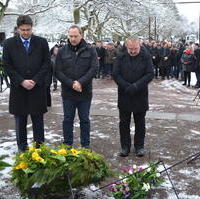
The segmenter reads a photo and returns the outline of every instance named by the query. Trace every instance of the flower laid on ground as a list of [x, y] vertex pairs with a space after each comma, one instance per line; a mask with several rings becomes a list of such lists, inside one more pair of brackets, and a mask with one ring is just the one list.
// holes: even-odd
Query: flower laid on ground
[[15, 161], [11, 173], [13, 182], [17, 187], [21, 193], [22, 197], [26, 197], [30, 198], [34, 191], [34, 195], [38, 199], [43, 198], [54, 197], [54, 196], [58, 198], [67, 197], [70, 191], [69, 179], [73, 188], [79, 189], [92, 183], [98, 183], [106, 177], [113, 175], [108, 165], [104, 159], [102, 155], [98, 154], [93, 151], [81, 148], [79, 149], [67, 149], [66, 145], [60, 145], [56, 148], [52, 148], [44, 144], [38, 149], [33, 146], [23, 153], [16, 154]]
[[141, 168], [137, 168], [135, 164], [130, 168], [123, 168], [121, 173], [119, 177], [119, 181], [109, 187], [109, 189], [115, 199], [146, 199], [148, 192], [152, 189], [150, 188], [155, 187], [159, 185], [163, 182], [163, 178], [161, 177], [159, 172], [157, 168], [157, 164], [155, 164], [151, 163], [148, 168], [148, 169]]

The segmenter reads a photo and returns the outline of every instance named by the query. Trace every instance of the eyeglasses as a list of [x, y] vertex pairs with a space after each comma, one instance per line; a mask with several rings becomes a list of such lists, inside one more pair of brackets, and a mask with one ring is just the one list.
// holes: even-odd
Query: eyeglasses
[[33, 28], [23, 29], [19, 28], [20, 31], [25, 32], [30, 32], [32, 29]]

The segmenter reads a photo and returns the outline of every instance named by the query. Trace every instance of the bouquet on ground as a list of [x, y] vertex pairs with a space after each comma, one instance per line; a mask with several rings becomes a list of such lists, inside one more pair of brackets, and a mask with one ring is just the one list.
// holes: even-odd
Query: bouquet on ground
[[148, 193], [152, 188], [157, 186], [161, 184], [164, 181], [159, 172], [156, 164], [151, 163], [147, 169], [141, 168], [137, 168], [135, 164], [134, 166], [130, 168], [126, 168], [122, 169], [121, 175], [119, 176], [119, 180], [114, 184], [112, 184], [109, 188], [112, 194], [115, 199], [144, 199], [146, 198]]
[[31, 198], [31, 195], [37, 195], [37, 199], [41, 198], [43, 199], [47, 198], [56, 197], [60, 198], [68, 196], [70, 192], [71, 187], [74, 188], [80, 189], [83, 187], [93, 183], [98, 183], [102, 181], [106, 177], [112, 175], [112, 173], [108, 165], [104, 159], [103, 156], [93, 151], [81, 148], [79, 149], [67, 149], [67, 145], [60, 145], [56, 148], [52, 148], [44, 144], [38, 149], [33, 146], [23, 153], [17, 154], [15, 158], [15, 162], [12, 169], [12, 180], [19, 190], [22, 196]]

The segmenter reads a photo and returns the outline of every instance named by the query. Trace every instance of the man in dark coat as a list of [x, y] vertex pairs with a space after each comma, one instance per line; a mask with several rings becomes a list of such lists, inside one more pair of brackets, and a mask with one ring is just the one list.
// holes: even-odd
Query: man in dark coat
[[76, 109], [78, 110], [78, 114], [80, 119], [81, 139], [81, 146], [85, 148], [90, 148], [90, 122], [89, 115], [92, 96], [92, 80], [95, 75], [98, 64], [97, 54], [95, 48], [87, 44], [82, 37], [82, 30], [78, 26], [74, 25], [69, 28], [68, 37], [68, 44], [59, 50], [56, 60], [56, 75], [57, 79], [61, 82], [62, 91], [62, 95], [64, 115], [63, 127], [64, 139], [64, 143], [70, 148], [73, 144], [73, 125], [75, 114]]
[[196, 78], [197, 80], [195, 85], [194, 88], [200, 88], [200, 48], [199, 44], [195, 44], [195, 49], [194, 53], [195, 59], [195, 64], [194, 62], [195, 66], [195, 68], [194, 66], [195, 70]]
[[134, 144], [136, 155], [139, 157], [144, 155], [145, 124], [145, 118], [146, 112], [149, 108], [148, 99], [148, 84], [154, 77], [152, 61], [151, 56], [145, 48], [140, 46], [140, 40], [135, 37], [129, 37], [125, 43], [127, 48], [127, 52], [125, 52], [118, 56], [114, 66], [114, 70], [113, 75], [114, 75], [114, 79], [118, 86], [118, 103], [120, 122], [119, 126], [120, 136], [120, 141], [122, 150], [119, 155], [123, 157], [128, 156], [131, 146], [130, 125], [131, 117], [132, 112], [133, 114], [135, 125], [135, 129]]
[[103, 46], [101, 41], [97, 41], [96, 44], [97, 47], [96, 48], [98, 58], [99, 62], [99, 68], [98, 66], [96, 77], [99, 78], [100, 78], [101, 74], [103, 78], [105, 75], [104, 59], [105, 55], [105, 48]]
[[160, 56], [160, 73], [163, 80], [164, 80], [166, 75], [167, 79], [169, 79], [170, 72], [171, 68], [171, 53], [169, 44], [167, 42], [163, 44], [164, 46], [162, 50], [159, 52], [161, 53]]
[[150, 53], [151, 55], [154, 68], [154, 77], [157, 79], [159, 75], [159, 66], [158, 68], [159, 60], [159, 54], [157, 44], [156, 42], [153, 42], [151, 47], [150, 49]]
[[48, 44], [46, 40], [40, 37], [34, 36], [32, 33], [32, 20], [28, 15], [23, 15], [18, 17], [17, 24], [19, 35], [8, 39], [5, 42], [3, 52], [3, 60], [5, 69], [10, 78], [11, 82], [10, 92], [9, 109], [10, 113], [15, 116], [16, 129], [17, 143], [19, 150], [24, 151], [27, 149], [27, 118], [29, 114], [32, 120], [33, 128], [33, 136], [37, 148], [44, 140], [44, 129], [43, 114], [47, 112], [46, 95], [45, 77], [49, 69], [50, 65], [50, 57]]

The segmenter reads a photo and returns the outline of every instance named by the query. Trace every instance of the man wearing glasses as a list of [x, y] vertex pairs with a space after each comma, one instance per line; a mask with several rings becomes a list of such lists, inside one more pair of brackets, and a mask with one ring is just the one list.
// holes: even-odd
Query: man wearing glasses
[[9, 112], [15, 116], [16, 132], [16, 136], [17, 140], [18, 150], [22, 151], [26, 150], [28, 145], [27, 140], [27, 120], [29, 114], [32, 121], [33, 132], [33, 136], [37, 148], [44, 140], [44, 129], [43, 114], [47, 111], [46, 98], [46, 94], [45, 77], [49, 69], [50, 65], [50, 60], [49, 49], [47, 41], [43, 38], [36, 36], [32, 34], [32, 29], [33, 23], [31, 18], [27, 15], [23, 15], [18, 17], [17, 22], [17, 27], [19, 35], [13, 37], [6, 40], [4, 45], [3, 52], [3, 61], [5, 69], [10, 78], [11, 82], [10, 92], [9, 107]]
[[149, 108], [148, 99], [148, 84], [153, 78], [153, 67], [151, 57], [147, 50], [143, 47], [140, 46], [140, 40], [136, 37], [130, 37], [126, 40], [125, 45], [127, 50], [119, 55], [114, 66], [113, 77], [118, 86], [118, 103], [120, 122], [119, 126], [120, 136], [120, 141], [122, 150], [119, 155], [122, 157], [125, 157], [129, 155], [131, 146], [130, 123], [132, 113], [134, 120], [135, 126], [134, 145], [136, 156], [140, 157], [145, 155], [144, 154], [145, 125], [145, 118], [146, 112]]

